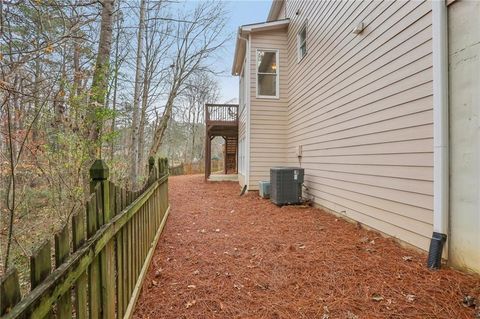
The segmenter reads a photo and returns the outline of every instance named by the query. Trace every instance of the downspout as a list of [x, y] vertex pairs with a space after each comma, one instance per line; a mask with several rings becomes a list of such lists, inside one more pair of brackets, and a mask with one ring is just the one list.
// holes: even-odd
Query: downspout
[[434, 206], [433, 233], [430, 245], [427, 264], [428, 268], [433, 269], [439, 269], [441, 265], [443, 247], [447, 239], [449, 219], [449, 149], [448, 145], [449, 141], [448, 76], [448, 45], [447, 8], [445, 0], [434, 0], [432, 3], [432, 15], [433, 19], [432, 23], [433, 39], [433, 105], [434, 135]]
[[246, 102], [247, 100], [246, 109], [247, 113], [246, 124], [246, 152], [245, 156], [246, 164], [246, 179], [247, 191], [249, 190], [250, 182], [250, 161], [251, 157], [250, 150], [251, 126], [251, 87], [250, 83], [251, 79], [251, 69], [250, 64], [251, 54], [250, 49], [251, 51], [251, 36], [249, 32], [246, 42], [246, 59], [247, 67], [246, 71], [247, 79]]
[[238, 38], [245, 41], [245, 65], [244, 67], [245, 81], [244, 85], [247, 89], [244, 88], [245, 94], [244, 98], [246, 102], [245, 108], [246, 114], [246, 124], [245, 152], [245, 180], [246, 190], [248, 191], [249, 187], [250, 165], [250, 64], [250, 33], [247, 38], [241, 35], [241, 27], [238, 34]]

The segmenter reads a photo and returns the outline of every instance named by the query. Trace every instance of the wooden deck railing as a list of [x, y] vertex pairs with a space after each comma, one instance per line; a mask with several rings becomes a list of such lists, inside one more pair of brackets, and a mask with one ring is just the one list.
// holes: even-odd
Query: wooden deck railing
[[152, 157], [149, 161], [150, 175], [145, 185], [138, 191], [132, 192], [118, 187], [110, 181], [108, 168], [103, 161], [97, 160], [90, 170], [92, 194], [86, 204], [86, 209], [77, 212], [72, 216], [71, 225], [66, 225], [54, 238], [55, 268], [51, 264], [51, 242], [47, 241], [38, 248], [31, 257], [30, 269], [32, 290], [22, 298], [16, 269], [12, 268], [0, 280], [0, 319], [54, 317], [62, 319], [75, 317], [79, 319], [94, 318], [130, 318], [152, 255], [169, 213], [168, 196], [168, 161], [162, 158], [156, 162]]
[[238, 105], [234, 104], [206, 104], [205, 106], [206, 124], [215, 123], [238, 123]]

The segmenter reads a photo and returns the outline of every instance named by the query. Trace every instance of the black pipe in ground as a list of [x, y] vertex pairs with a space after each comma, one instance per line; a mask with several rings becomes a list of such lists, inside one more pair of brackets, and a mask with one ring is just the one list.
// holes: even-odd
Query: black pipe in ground
[[444, 245], [447, 239], [447, 235], [445, 234], [440, 233], [436, 232], [433, 232], [433, 233], [430, 245], [427, 263], [428, 268], [433, 269], [440, 269], [441, 267], [442, 254]]

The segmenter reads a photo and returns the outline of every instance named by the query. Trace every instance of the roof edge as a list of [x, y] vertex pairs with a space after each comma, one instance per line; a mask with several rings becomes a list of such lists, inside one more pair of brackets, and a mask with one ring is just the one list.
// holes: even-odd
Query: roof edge
[[235, 76], [239, 74], [243, 65], [246, 47], [246, 40], [250, 33], [261, 31], [276, 30], [288, 27], [291, 19], [286, 19], [278, 20], [274, 21], [251, 24], [241, 26], [238, 30], [237, 35], [231, 74]]
[[[242, 36], [242, 28], [240, 27], [239, 26], [236, 39], [236, 43], [234, 53], [234, 58], [232, 66], [231, 73], [233, 76], [237, 76], [241, 70], [243, 63], [243, 59], [246, 52], [246, 41], [245, 37]], [[238, 57], [241, 53], [242, 57]]]
[[267, 22], [275, 20], [280, 12], [281, 8], [285, 1], [286, 0], [273, 0], [268, 14], [267, 21]]
[[290, 18], [285, 18], [285, 19], [263, 22], [251, 24], [243, 25], [239, 29], [243, 32], [252, 32], [270, 30], [279, 29], [288, 26], [290, 22]]

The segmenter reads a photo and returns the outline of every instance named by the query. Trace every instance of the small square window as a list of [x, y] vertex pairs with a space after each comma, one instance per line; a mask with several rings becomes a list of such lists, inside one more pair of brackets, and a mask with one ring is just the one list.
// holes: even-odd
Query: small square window
[[307, 28], [306, 24], [305, 24], [300, 31], [297, 36], [298, 48], [298, 61], [300, 61], [307, 53]]

